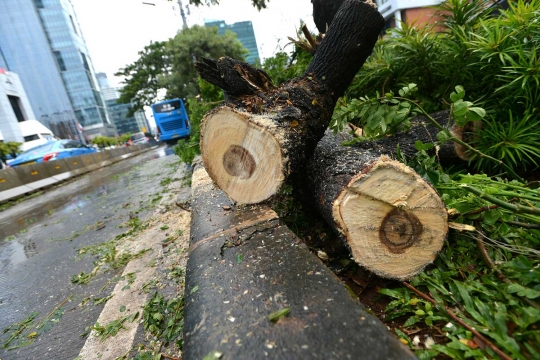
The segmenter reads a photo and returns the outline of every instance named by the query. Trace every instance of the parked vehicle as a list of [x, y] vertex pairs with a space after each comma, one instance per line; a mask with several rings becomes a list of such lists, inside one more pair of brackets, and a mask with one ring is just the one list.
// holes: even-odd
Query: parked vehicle
[[157, 142], [153, 136], [153, 135], [147, 132], [139, 132], [132, 135], [131, 136], [129, 142], [130, 145], [134, 145], [150, 143], [153, 145], [157, 145]]
[[22, 135], [24, 139], [24, 143], [20, 147], [21, 151], [25, 151], [37, 146], [47, 143], [47, 142], [56, 140], [56, 138], [51, 130], [36, 120], [27, 120], [19, 123]]
[[23, 152], [10, 162], [9, 166], [14, 167], [51, 161], [59, 159], [97, 152], [94, 148], [85, 145], [75, 140], [53, 140]]
[[167, 142], [175, 142], [179, 139], [189, 137], [190, 135], [190, 125], [189, 120], [183, 101], [180, 99], [175, 99], [171, 100], [168, 100], [154, 104], [151, 107], [157, 127], [159, 138], [160, 141]]
[[129, 141], [130, 145], [135, 145], [147, 143], [149, 142], [149, 139], [144, 132], [137, 132], [139, 133], [132, 134]]

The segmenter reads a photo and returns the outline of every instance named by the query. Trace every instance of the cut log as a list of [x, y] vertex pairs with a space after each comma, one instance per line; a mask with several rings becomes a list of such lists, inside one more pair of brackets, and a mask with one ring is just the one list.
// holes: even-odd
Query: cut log
[[[412, 126], [409, 131], [396, 134], [379, 140], [355, 143], [354, 147], [361, 149], [374, 151], [381, 155], [388, 155], [395, 158], [398, 145], [403, 154], [410, 158], [418, 152], [415, 146], [415, 142], [419, 140], [425, 143], [432, 143], [437, 142], [437, 134], [440, 130], [434, 126], [422, 115], [411, 120]], [[449, 111], [445, 110], [430, 114], [431, 117], [444, 127], [448, 127], [451, 133], [460, 140], [469, 143], [478, 131], [481, 126], [481, 122], [470, 123], [465, 127], [460, 127], [454, 124], [449, 117]], [[435, 154], [440, 162], [446, 164], [454, 164], [470, 160], [470, 156], [464, 147], [452, 141], [448, 141], [429, 153]]]
[[336, 15], [326, 36], [318, 48], [312, 62], [303, 76], [288, 82], [277, 88], [270, 86], [264, 73], [259, 72], [245, 64], [224, 57], [216, 61], [206, 59], [195, 64], [202, 78], [222, 88], [230, 96], [226, 105], [217, 108], [207, 114], [201, 124], [201, 154], [207, 171], [216, 184], [238, 203], [257, 203], [272, 197], [290, 177], [299, 174], [329, 124], [336, 101], [344, 92], [361, 66], [370, 54], [384, 24], [384, 20], [372, 1], [346, 0]]
[[[342, 137], [327, 133], [319, 143], [309, 163], [306, 179], [313, 198], [319, 211], [326, 220], [341, 236], [350, 249], [354, 260], [360, 265], [382, 277], [404, 280], [413, 277], [434, 260], [442, 247], [448, 233], [448, 225], [446, 208], [436, 191], [413, 170], [385, 155], [381, 155], [382, 142], [378, 151], [341, 146]], [[393, 153], [390, 147], [386, 152]]]

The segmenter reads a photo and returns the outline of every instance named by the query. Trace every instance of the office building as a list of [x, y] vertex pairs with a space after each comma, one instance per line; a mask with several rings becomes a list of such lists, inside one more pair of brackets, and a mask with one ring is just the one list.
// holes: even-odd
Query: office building
[[0, 50], [7, 69], [18, 74], [23, 85], [37, 120], [52, 130], [57, 136], [65, 138], [79, 138], [87, 141], [97, 135], [114, 136], [116, 132], [108, 116], [95, 76], [91, 59], [72, 4], [70, 0], [1, 0], [0, 5]]
[[128, 115], [132, 108], [132, 104], [127, 104], [117, 103], [117, 99], [110, 99], [105, 101], [110, 115], [119, 135], [122, 135], [127, 133], [148, 132], [149, 128], [148, 122], [143, 111], [136, 111], [132, 116], [128, 117]]
[[[36, 119], [21, 82], [17, 74], [12, 72], [6, 71], [4, 68], [0, 67], [0, 132], [3, 136], [3, 142], [24, 142], [19, 123], [22, 121]], [[2, 67], [1, 60], [0, 59], [0, 65]]]
[[117, 103], [120, 96], [120, 88], [111, 87], [106, 74], [104, 73], [97, 73], [96, 76], [111, 119], [116, 128], [119, 135], [128, 133], [145, 132], [149, 131], [149, 124], [143, 111], [136, 111], [132, 116], [128, 116], [132, 109], [132, 104], [127, 104]]
[[205, 26], [210, 27], [218, 27], [218, 35], [223, 35], [227, 29], [235, 33], [236, 33], [238, 39], [242, 44], [249, 52], [246, 58], [246, 62], [250, 64], [255, 64], [260, 61], [258, 49], [252, 23], [251, 21], [238, 22], [231, 25], [227, 25], [224, 21], [205, 21]]

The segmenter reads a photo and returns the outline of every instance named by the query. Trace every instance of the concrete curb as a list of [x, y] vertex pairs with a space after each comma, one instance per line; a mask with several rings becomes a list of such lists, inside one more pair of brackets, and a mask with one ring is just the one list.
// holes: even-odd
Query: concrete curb
[[159, 146], [141, 145], [137, 145], [127, 148], [114, 149], [100, 152], [42, 163], [0, 170], [0, 203], [6, 201], [13, 199], [45, 187], [50, 186], [73, 177], [86, 173], [153, 149]]
[[[220, 353], [220, 359], [415, 359], [413, 353], [389, 333], [385, 325], [377, 318], [366, 311], [356, 298], [352, 296], [339, 279], [285, 226], [281, 224], [277, 214], [267, 207], [258, 205], [237, 208], [222, 191], [216, 188], [202, 167], [196, 167], [192, 180], [192, 215], [189, 256], [186, 272], [184, 343], [183, 358], [189, 360], [201, 359], [212, 352]], [[288, 308], [291, 312], [274, 323], [269, 318], [270, 313]]]

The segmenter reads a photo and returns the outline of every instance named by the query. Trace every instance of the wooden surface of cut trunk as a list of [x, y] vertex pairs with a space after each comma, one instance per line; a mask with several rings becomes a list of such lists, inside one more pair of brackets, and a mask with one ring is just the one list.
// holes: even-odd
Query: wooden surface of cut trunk
[[448, 231], [447, 212], [444, 204], [434, 189], [410, 168], [376, 151], [340, 146], [341, 136], [327, 133], [318, 145], [312, 158], [309, 162], [306, 177], [313, 198], [319, 211], [330, 225], [339, 232], [350, 249], [354, 259], [357, 263], [380, 276], [388, 278], [408, 279], [419, 273], [425, 266], [433, 262], [444, 243]]

